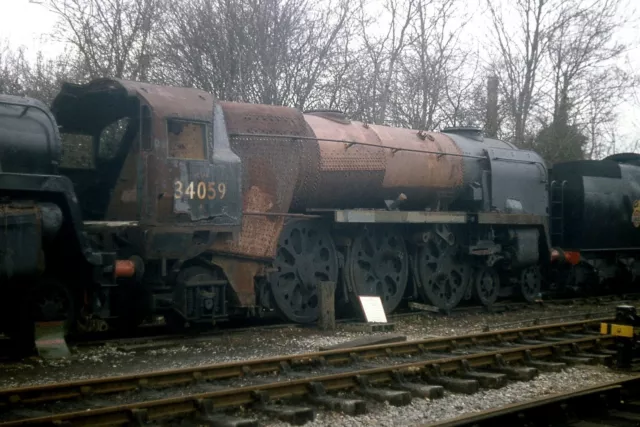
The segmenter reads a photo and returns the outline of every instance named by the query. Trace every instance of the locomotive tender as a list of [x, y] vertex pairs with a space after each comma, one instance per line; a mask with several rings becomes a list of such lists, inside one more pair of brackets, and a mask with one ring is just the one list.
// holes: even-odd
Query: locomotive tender
[[[447, 310], [472, 297], [489, 306], [500, 296], [516, 294], [529, 301], [538, 297], [551, 257], [570, 273], [590, 261], [574, 262], [586, 241], [574, 240], [593, 216], [572, 228], [568, 226], [582, 205], [574, 199], [581, 189], [598, 192], [597, 188], [571, 184], [578, 179], [573, 166], [553, 168], [560, 181], [551, 176], [539, 155], [467, 128], [444, 129], [441, 133], [395, 128], [351, 121], [339, 111], [300, 112], [292, 108], [218, 101], [204, 91], [100, 78], [85, 85], [64, 84], [50, 111], [36, 101], [0, 95], [0, 220], [5, 225], [0, 233], [1, 314], [3, 331], [12, 334], [16, 318], [35, 320], [67, 317], [70, 327], [88, 330], [134, 326], [150, 315], [162, 314], [171, 325], [210, 323], [236, 316], [255, 316], [272, 309], [293, 322], [313, 322], [318, 316], [317, 284], [324, 280], [337, 283], [336, 304], [358, 311], [358, 295], [379, 295], [387, 312], [395, 310], [403, 300], [414, 299]], [[622, 179], [636, 179], [637, 169], [624, 159], [606, 161], [625, 171]], [[552, 237], [568, 243], [562, 248], [551, 250]], [[592, 210], [588, 215], [601, 215], [605, 211]]]

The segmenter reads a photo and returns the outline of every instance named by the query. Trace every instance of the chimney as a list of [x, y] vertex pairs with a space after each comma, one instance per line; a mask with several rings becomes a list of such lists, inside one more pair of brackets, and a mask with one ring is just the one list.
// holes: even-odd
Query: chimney
[[498, 77], [494, 75], [488, 78], [487, 87], [487, 106], [486, 129], [486, 135], [491, 138], [496, 138], [498, 129]]

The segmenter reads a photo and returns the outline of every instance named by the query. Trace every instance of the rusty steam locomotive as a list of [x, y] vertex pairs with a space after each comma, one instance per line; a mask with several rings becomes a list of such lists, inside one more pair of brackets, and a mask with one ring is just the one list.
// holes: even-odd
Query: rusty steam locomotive
[[600, 285], [606, 278], [634, 277], [640, 239], [640, 172], [636, 155], [556, 165], [551, 174], [538, 154], [483, 135], [477, 128], [450, 128], [438, 133], [388, 127], [352, 121], [339, 111], [300, 112], [292, 108], [217, 101], [211, 94], [199, 90], [101, 78], [85, 85], [65, 84], [49, 109], [37, 100], [0, 96], [0, 329], [10, 335], [26, 334], [33, 321], [64, 318], [71, 329], [82, 331], [135, 326], [151, 315], [160, 315], [177, 327], [275, 311], [294, 322], [314, 322], [318, 315], [317, 283], [324, 281], [336, 282], [336, 304], [357, 311], [359, 295], [379, 295], [387, 312], [393, 312], [404, 300], [416, 300], [447, 310], [472, 297], [489, 306], [502, 296], [516, 295], [530, 302], [544, 289], [562, 284], [580, 288]]

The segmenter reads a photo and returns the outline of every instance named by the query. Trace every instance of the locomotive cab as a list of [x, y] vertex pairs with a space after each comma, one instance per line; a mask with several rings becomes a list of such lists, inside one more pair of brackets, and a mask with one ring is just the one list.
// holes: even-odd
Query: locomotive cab
[[[62, 172], [73, 181], [84, 213], [86, 230], [96, 243], [134, 262], [136, 275], [125, 280], [128, 285], [105, 291], [103, 317], [127, 317], [127, 327], [154, 313], [175, 312], [181, 320], [210, 321], [212, 317], [225, 315], [223, 298], [226, 282], [208, 270], [202, 255], [218, 240], [233, 240], [241, 225], [242, 207], [240, 183], [242, 162], [230, 149], [222, 110], [210, 94], [191, 88], [171, 88], [112, 79], [99, 79], [85, 85], [65, 84], [53, 103], [52, 110], [60, 126], [64, 143]], [[203, 272], [199, 263], [205, 263], [204, 279], [195, 273], [183, 273], [187, 271]], [[203, 286], [187, 284], [196, 275]]]
[[[143, 225], [173, 228], [186, 226], [218, 233], [228, 233], [237, 231], [240, 221], [241, 210], [239, 193], [240, 177], [240, 159], [230, 150], [221, 110], [214, 106], [213, 96], [197, 90], [182, 88], [163, 88], [152, 85], [111, 80], [98, 80], [83, 86], [66, 84], [54, 101], [52, 109], [61, 127], [63, 138], [63, 163], [61, 171], [72, 179], [79, 195], [86, 219], [93, 221], [136, 221]], [[160, 255], [163, 249], [156, 248], [156, 255]]]

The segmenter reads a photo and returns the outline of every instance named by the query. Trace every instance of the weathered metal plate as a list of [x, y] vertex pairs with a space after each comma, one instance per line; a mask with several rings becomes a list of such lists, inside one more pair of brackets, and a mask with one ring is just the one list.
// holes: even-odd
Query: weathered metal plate
[[[461, 157], [453, 156], [402, 151], [394, 152], [386, 149], [387, 165], [383, 187], [390, 188], [452, 189], [462, 185], [463, 177], [462, 168], [463, 162]], [[384, 146], [388, 148], [400, 148], [426, 151], [447, 154], [463, 154], [457, 146], [452, 139], [441, 133], [426, 132], [422, 134], [424, 139], [419, 136], [417, 130], [371, 125], [371, 129], [377, 133]]]
[[[95, 109], [92, 105], [98, 99], [86, 95], [104, 93], [112, 93], [114, 98], [119, 101], [123, 98], [139, 96], [152, 105], [153, 113], [159, 117], [177, 117], [195, 119], [207, 122], [211, 120], [214, 98], [212, 94], [193, 88], [163, 86], [146, 83], [107, 78], [96, 79], [85, 85], [69, 83], [64, 83], [60, 92], [53, 101], [51, 109], [56, 117], [58, 124], [63, 128], [63, 132], [73, 132], [77, 131], [86, 132], [91, 129], [99, 129], [128, 114], [121, 108], [104, 108], [99, 116], [95, 114]], [[120, 94], [121, 98], [116, 98], [116, 94]]]
[[338, 210], [334, 211], [334, 221], [338, 223], [414, 223], [437, 224], [462, 224], [470, 222], [475, 222], [474, 216], [477, 216], [477, 224], [493, 224], [497, 225], [501, 224], [538, 225], [545, 225], [547, 221], [546, 217], [538, 215], [524, 214], [490, 213], [483, 213], [473, 214], [465, 212], [441, 212], [407, 211], [365, 210], [354, 209], [352, 210]]
[[306, 114], [305, 118], [318, 139], [317, 143], [308, 140], [308, 144], [317, 145], [320, 156], [319, 162], [307, 164], [305, 175], [314, 178], [315, 186], [299, 186], [295, 198], [304, 202], [294, 206], [293, 209], [312, 208], [374, 208], [383, 206], [384, 199], [395, 199], [402, 191], [408, 198], [404, 208], [421, 208], [451, 199], [462, 185], [463, 177], [463, 159], [459, 157], [462, 153], [452, 139], [445, 135], [434, 133], [419, 133], [414, 130], [364, 124], [360, 122], [339, 122], [314, 114]]
[[[243, 212], [288, 213], [291, 206], [295, 187], [300, 175], [303, 162], [303, 154], [309, 156], [312, 152], [304, 151], [300, 141], [290, 138], [279, 138], [242, 136], [231, 138], [231, 148], [242, 160], [243, 178], [242, 176]], [[292, 135], [296, 136], [313, 137], [301, 113], [295, 109], [284, 107], [224, 102], [220, 104], [224, 113], [228, 134]], [[215, 251], [261, 259], [274, 257], [280, 233], [284, 223], [284, 217], [275, 215], [263, 216], [251, 214], [243, 218], [241, 231], [237, 241], [218, 241], [211, 248]], [[254, 277], [261, 269], [261, 265], [252, 260], [226, 260], [218, 259], [214, 261], [223, 268], [237, 294], [239, 302], [243, 307], [255, 304]]]
[[413, 211], [395, 211], [373, 210], [337, 210], [334, 214], [334, 221], [340, 223], [407, 223], [450, 224], [463, 224], [467, 222], [467, 213], [463, 212], [435, 212]]
[[[242, 159], [243, 169], [243, 211], [277, 213], [285, 213], [289, 211], [294, 191], [301, 169], [301, 142], [293, 139], [261, 137], [233, 137], [231, 141], [232, 150]], [[235, 103], [220, 103], [224, 112], [228, 133], [233, 134], [282, 134], [313, 137], [301, 113], [295, 109], [284, 107]], [[255, 257], [274, 257], [279, 235], [283, 225], [284, 217], [251, 215], [244, 218], [238, 242], [220, 242], [215, 245], [213, 249]]]
[[538, 225], [547, 225], [547, 217], [545, 216], [528, 214], [519, 214], [497, 213], [490, 212], [492, 213], [478, 213], [478, 224], [499, 224]]
[[487, 152], [491, 167], [491, 193], [492, 205], [501, 211], [508, 211], [509, 202], [516, 201], [521, 204], [523, 213], [546, 215], [548, 206], [547, 169], [542, 158], [537, 154], [531, 151], [490, 148]]
[[35, 329], [35, 343], [39, 356], [45, 359], [53, 359], [64, 358], [70, 356], [70, 352], [65, 339], [64, 321], [58, 322], [36, 322], [34, 327]]

